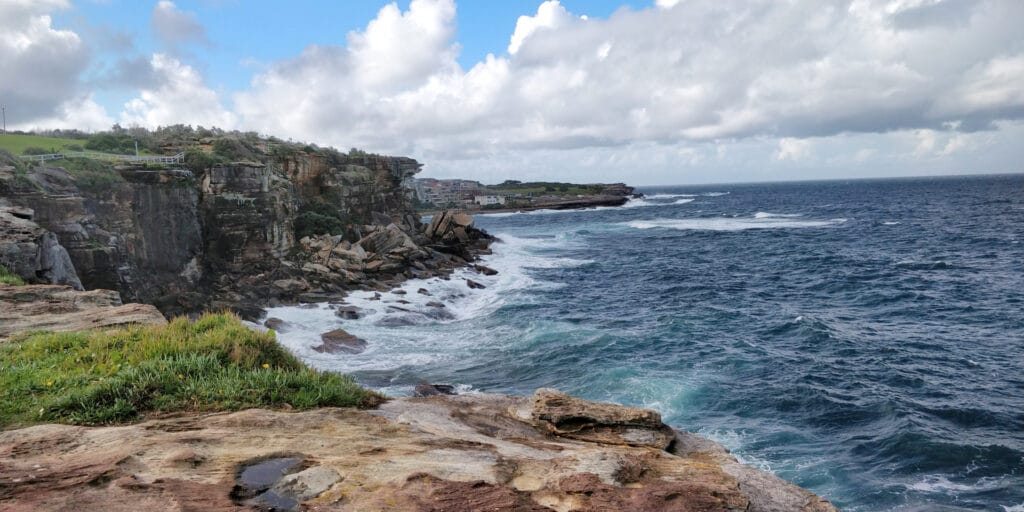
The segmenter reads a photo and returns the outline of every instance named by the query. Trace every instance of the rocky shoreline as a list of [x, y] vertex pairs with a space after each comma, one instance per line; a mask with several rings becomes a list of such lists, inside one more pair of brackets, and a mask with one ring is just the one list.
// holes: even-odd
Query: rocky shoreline
[[[828, 502], [769, 474], [739, 464], [717, 443], [665, 426], [656, 412], [577, 399], [542, 389], [531, 398], [478, 394], [453, 396], [444, 385], [423, 385], [416, 392], [429, 397], [393, 399], [373, 410], [323, 408], [300, 412], [251, 409], [233, 413], [179, 414], [125, 426], [93, 427], [42, 425], [0, 432], [0, 507], [4, 510], [409, 510], [631, 510], [832, 511]], [[406, 279], [442, 276], [464, 266], [489, 275], [496, 271], [474, 263], [494, 239], [474, 226], [472, 217], [456, 210], [439, 212], [424, 226], [399, 184], [420, 169], [415, 160], [367, 155], [325, 157], [301, 153], [262, 162], [239, 162], [198, 170], [121, 167], [100, 187], [88, 186], [63, 168], [38, 166], [26, 169], [0, 163], [0, 262], [30, 285], [0, 285], [0, 340], [20, 331], [112, 328], [129, 323], [165, 323], [165, 316], [231, 309], [250, 321], [262, 317], [264, 307], [302, 302], [340, 301], [353, 289], [389, 291]], [[323, 334], [322, 352], [360, 351], [366, 342], [340, 331]], [[337, 234], [299, 232], [311, 225]], [[557, 206], [576, 209], [582, 204], [574, 199]], [[359, 314], [341, 305], [338, 316]], [[483, 286], [467, 278], [469, 288]]]
[[828, 512], [836, 510], [827, 501], [765, 472], [740, 464], [718, 443], [665, 426], [654, 411], [585, 401], [542, 388], [532, 398], [485, 394], [394, 399], [371, 411], [326, 408], [303, 412], [282, 412], [254, 409], [231, 413], [177, 415], [126, 426], [109, 427], [39, 426], [0, 433], [0, 505], [12, 512], [36, 510], [237, 510], [386, 511], [600, 511], [623, 510], [665, 511]]

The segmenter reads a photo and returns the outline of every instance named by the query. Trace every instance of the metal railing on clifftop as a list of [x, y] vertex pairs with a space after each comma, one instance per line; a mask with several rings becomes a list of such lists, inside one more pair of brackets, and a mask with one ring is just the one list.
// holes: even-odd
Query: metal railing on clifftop
[[113, 154], [96, 152], [83, 151], [81, 152], [69, 152], [35, 155], [23, 155], [19, 157], [28, 160], [42, 162], [67, 158], [85, 158], [108, 161], [132, 163], [154, 163], [171, 164], [182, 163], [184, 159], [184, 153], [182, 152], [172, 156], [146, 156]]

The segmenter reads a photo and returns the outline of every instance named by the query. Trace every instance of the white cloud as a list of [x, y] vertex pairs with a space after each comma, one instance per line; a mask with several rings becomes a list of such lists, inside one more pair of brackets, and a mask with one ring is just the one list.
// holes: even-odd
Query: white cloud
[[[573, 15], [555, 0], [542, 2], [534, 15], [519, 17], [505, 55], [490, 55], [467, 70], [458, 65], [454, 8], [451, 0], [413, 0], [408, 11], [386, 5], [363, 31], [350, 33], [348, 47], [313, 46], [295, 58], [276, 63], [254, 78], [251, 89], [236, 95], [236, 107], [244, 127], [346, 147], [407, 154], [461, 168], [454, 163], [465, 159], [477, 167], [497, 155], [539, 155], [553, 149], [648, 147], [649, 143], [675, 148], [664, 157], [695, 161], [686, 144], [733, 145], [748, 138], [774, 142], [757, 144], [758, 154], [781, 165], [832, 158], [823, 151], [811, 151], [810, 141], [849, 140], [844, 134], [904, 134], [891, 140], [914, 140], [909, 147], [892, 144], [840, 151], [852, 161], [908, 155], [949, 156], [970, 148], [947, 138], [949, 132], [995, 128], [1001, 119], [1024, 119], [1023, 56], [1006, 50], [1024, 46], [1024, 37], [1012, 19], [1024, 19], [1024, 3], [994, 0], [965, 3], [956, 9], [933, 9], [921, 1], [855, 0], [822, 4], [808, 0], [729, 2], [690, 0], [673, 8], [674, 2], [659, 2], [657, 8], [618, 11], [606, 20]], [[717, 150], [697, 160], [750, 157], [750, 152]]]
[[197, 71], [191, 67], [166, 54], [154, 54], [149, 62], [156, 78], [152, 87], [142, 88], [138, 96], [126, 103], [120, 117], [120, 123], [127, 125], [136, 125], [153, 128], [158, 126], [181, 123], [194, 125], [215, 126], [227, 129], [234, 128], [236, 124], [236, 118], [234, 114], [223, 107], [216, 92], [208, 88]]
[[79, 77], [88, 64], [89, 54], [79, 35], [72, 31], [53, 29], [50, 13], [71, 7], [67, 1], [59, 0], [0, 0], [0, 101], [6, 105], [8, 125], [16, 128], [38, 126], [43, 122], [61, 121], [66, 106], [78, 101], [82, 95]]
[[530, 35], [539, 30], [547, 30], [556, 29], [572, 22], [575, 18], [556, 0], [548, 0], [541, 3], [535, 16], [520, 16], [517, 21], [507, 49], [509, 54], [516, 54], [523, 43]]
[[455, 6], [452, 0], [413, 1], [408, 11], [402, 13], [395, 3], [384, 6], [363, 32], [349, 33], [348, 40], [353, 76], [364, 88], [399, 90], [414, 84], [423, 76], [448, 70], [454, 71], [453, 61], [458, 49], [451, 42], [454, 35]]
[[151, 26], [155, 35], [168, 49], [175, 49], [179, 44], [195, 43], [209, 45], [205, 29], [198, 21], [193, 13], [179, 10], [171, 0], [160, 0], [155, 6], [151, 16]]
[[778, 141], [778, 149], [775, 154], [776, 160], [790, 160], [795, 161], [803, 159], [810, 154], [811, 146], [811, 142], [805, 139], [783, 138]]

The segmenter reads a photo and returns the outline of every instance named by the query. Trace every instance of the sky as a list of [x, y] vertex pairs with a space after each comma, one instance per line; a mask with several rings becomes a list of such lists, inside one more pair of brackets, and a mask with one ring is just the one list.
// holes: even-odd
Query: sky
[[471, 178], [494, 184], [503, 180], [622, 181], [636, 185], [681, 184], [1014, 172], [1024, 172], [1024, 4], [1019, 0], [553, 0], [270, 1], [259, 0], [0, 0], [0, 95], [9, 129], [75, 128], [94, 132], [114, 125], [154, 127], [179, 123], [249, 131], [322, 145], [413, 157], [426, 165], [421, 176]]

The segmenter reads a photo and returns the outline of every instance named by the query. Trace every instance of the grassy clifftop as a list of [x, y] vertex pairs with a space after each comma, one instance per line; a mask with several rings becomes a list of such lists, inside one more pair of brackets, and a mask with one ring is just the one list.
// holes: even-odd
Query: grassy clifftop
[[300, 409], [329, 406], [342, 407], [371, 406], [382, 401], [382, 397], [357, 385], [349, 376], [311, 370], [275, 341], [273, 333], [259, 333], [246, 327], [232, 314], [206, 314], [193, 323], [182, 317], [162, 326], [140, 326], [110, 331], [24, 334], [0, 345], [0, 428], [52, 422], [89, 425], [108, 424], [137, 420], [147, 412], [235, 410], [254, 407], [288, 407]]

